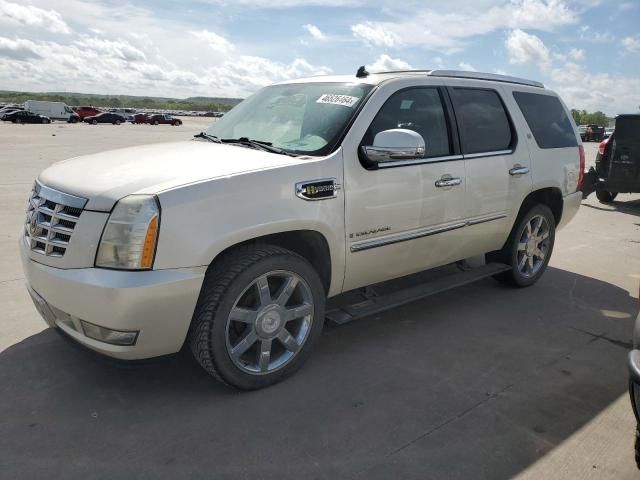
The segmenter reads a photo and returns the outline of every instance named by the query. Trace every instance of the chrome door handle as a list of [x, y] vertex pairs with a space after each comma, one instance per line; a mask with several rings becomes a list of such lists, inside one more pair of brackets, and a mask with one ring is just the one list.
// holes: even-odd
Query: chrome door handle
[[511, 176], [518, 176], [522, 175], [527, 174], [529, 173], [529, 169], [528, 167], [524, 167], [520, 165], [516, 165], [508, 171]]
[[461, 178], [444, 178], [439, 180], [435, 181], [435, 186], [439, 188], [446, 187], [450, 187], [459, 185], [463, 182]]

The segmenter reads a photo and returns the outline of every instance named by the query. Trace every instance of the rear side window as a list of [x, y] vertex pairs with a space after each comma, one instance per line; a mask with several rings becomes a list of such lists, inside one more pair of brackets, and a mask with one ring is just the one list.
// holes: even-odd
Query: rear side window
[[454, 88], [452, 98], [461, 135], [463, 153], [468, 154], [502, 151], [511, 149], [514, 138], [510, 121], [503, 104], [497, 92], [493, 90], [464, 88]]
[[560, 102], [558, 98], [554, 96], [537, 94], [525, 92], [513, 92], [514, 97], [540, 149], [572, 147], [577, 146], [577, 140], [570, 120], [565, 109]]

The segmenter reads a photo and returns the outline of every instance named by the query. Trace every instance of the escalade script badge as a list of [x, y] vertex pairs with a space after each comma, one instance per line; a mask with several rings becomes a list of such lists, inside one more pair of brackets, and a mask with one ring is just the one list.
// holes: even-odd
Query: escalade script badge
[[332, 178], [328, 179], [320, 179], [296, 183], [295, 188], [295, 195], [305, 200], [321, 200], [333, 198], [337, 197], [337, 192], [340, 188], [340, 184], [336, 183], [336, 178]]

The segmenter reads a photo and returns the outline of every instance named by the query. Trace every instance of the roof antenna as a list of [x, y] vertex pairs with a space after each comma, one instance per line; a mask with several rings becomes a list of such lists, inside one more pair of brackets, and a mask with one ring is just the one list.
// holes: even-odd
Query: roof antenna
[[357, 78], [366, 78], [369, 74], [364, 65], [358, 68], [356, 75]]

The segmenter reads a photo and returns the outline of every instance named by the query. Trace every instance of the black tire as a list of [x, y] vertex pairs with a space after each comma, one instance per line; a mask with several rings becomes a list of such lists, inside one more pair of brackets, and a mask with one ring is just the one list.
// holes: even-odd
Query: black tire
[[[197, 362], [210, 374], [217, 379], [238, 389], [249, 390], [261, 388], [277, 383], [293, 373], [301, 366], [313, 349], [321, 333], [324, 322], [325, 292], [319, 276], [307, 260], [293, 252], [279, 247], [268, 245], [257, 245], [239, 248], [227, 254], [210, 268], [206, 275], [194, 314], [188, 340], [192, 352]], [[312, 297], [312, 319], [306, 338], [297, 352], [284, 364], [271, 372], [257, 373], [248, 373], [235, 364], [228, 350], [227, 340], [229, 315], [237, 300], [258, 277], [274, 271], [284, 271], [291, 272], [303, 279]], [[248, 324], [247, 329], [254, 328], [253, 324]]]
[[91, 122], [92, 125], [96, 125], [98, 124], [97, 120], [93, 119]]
[[600, 202], [605, 203], [610, 203], [614, 201], [618, 194], [617, 192], [611, 192], [604, 190], [597, 189], [596, 192], [596, 196]]
[[113, 123], [116, 125], [120, 125], [121, 123], [121, 121], [119, 120], [117, 120]]
[[15, 118], [13, 121], [13, 123], [18, 124], [22, 123], [22, 120], [19, 118]]
[[[496, 279], [504, 283], [521, 288], [530, 286], [536, 283], [543, 274], [546, 269], [552, 254], [555, 241], [555, 232], [556, 226], [555, 219], [552, 212], [546, 205], [538, 204], [529, 209], [526, 213], [519, 215], [504, 247], [493, 259], [498, 259], [511, 266], [510, 270], [495, 276]], [[546, 240], [546, 254], [544, 260], [540, 263], [535, 272], [529, 275], [523, 274], [518, 266], [519, 260], [519, 252], [518, 247], [528, 225], [537, 216], [543, 217], [548, 226], [548, 236]]]
[[156, 126], [160, 123], [158, 122], [157, 120], [153, 122], [153, 125]]

